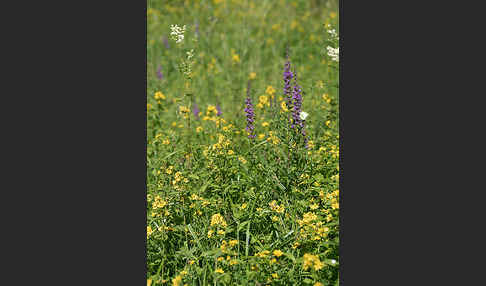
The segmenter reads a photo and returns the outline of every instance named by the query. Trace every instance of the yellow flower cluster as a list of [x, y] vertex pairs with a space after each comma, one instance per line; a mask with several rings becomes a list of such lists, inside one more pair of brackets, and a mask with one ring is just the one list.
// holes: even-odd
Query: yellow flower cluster
[[232, 131], [231, 130], [233, 127], [233, 125], [231, 124], [228, 125], [223, 127], [222, 130], [226, 132]]
[[149, 237], [153, 232], [152, 228], [149, 226], [147, 226], [147, 240]]
[[289, 111], [285, 102], [285, 101], [282, 100], [281, 103], [281, 107], [282, 111], [287, 112]]
[[240, 58], [238, 54], [237, 55], [234, 49], [231, 49], [232, 59], [233, 64], [238, 63], [240, 62]]
[[253, 256], [257, 257], [264, 258], [270, 254], [270, 251], [266, 250], [263, 250], [263, 251], [255, 253], [255, 255]]
[[221, 214], [217, 213], [212, 216], [210, 225], [213, 226], [221, 226], [225, 228], [227, 227], [227, 224], [224, 218]]
[[268, 86], [267, 87], [265, 93], [273, 97], [273, 95], [274, 95], [276, 91], [274, 87], [270, 85]]
[[275, 135], [273, 131], [270, 131], [269, 133], [269, 137], [267, 138], [267, 142], [270, 142], [275, 145], [279, 144], [280, 142], [279, 138], [276, 136]]
[[285, 209], [283, 205], [278, 206], [276, 200], [273, 200], [273, 201], [269, 203], [270, 208], [274, 211], [278, 213], [283, 213]]
[[158, 91], [156, 93], [155, 91], [154, 97], [160, 105], [160, 102], [161, 104], [160, 100], [165, 100], [166, 98], [164, 94], [162, 92]]
[[216, 106], [212, 105], [208, 105], [206, 112], [206, 116], [210, 117], [211, 116], [215, 116], [217, 114], [217, 110]]
[[325, 226], [323, 222], [318, 220], [317, 215], [312, 212], [309, 212], [304, 215], [302, 220], [297, 220], [301, 228], [300, 231], [300, 238], [303, 240], [310, 239], [315, 241], [320, 240], [327, 237], [329, 231], [330, 231], [329, 227]]
[[261, 109], [262, 108], [265, 106], [270, 106], [269, 100], [268, 96], [264, 95], [261, 95], [259, 98], [259, 102], [256, 106]]
[[331, 207], [334, 211], [334, 209], [339, 209], [339, 190], [335, 190], [335, 191], [329, 194], [327, 194], [326, 198], [330, 201], [331, 205]]
[[183, 186], [182, 186], [181, 182], [186, 183], [190, 182], [189, 181], [189, 179], [184, 177], [181, 172], [177, 171], [174, 175], [173, 181], [172, 179], [171, 183], [175, 190], [183, 190]]
[[166, 169], [166, 174], [170, 175], [171, 174], [172, 174], [174, 168], [172, 165], [170, 166]]
[[218, 111], [217, 110], [216, 106], [212, 105], [208, 105], [205, 116], [203, 118], [204, 121], [213, 121], [218, 126], [219, 126], [227, 122], [221, 117], [217, 116]]
[[155, 210], [164, 208], [168, 203], [168, 202], [158, 195], [156, 197], [155, 195], [154, 201], [152, 205], [152, 209]]
[[325, 94], [323, 94], [322, 97], [325, 102], [329, 104], [331, 101], [331, 99], [327, 93]]
[[330, 148], [329, 152], [332, 156], [334, 158], [338, 158], [339, 156], [339, 147], [334, 145], [331, 145], [331, 150]]
[[231, 143], [232, 142], [228, 139], [222, 134], [219, 133], [217, 134], [218, 138], [218, 142], [212, 145], [212, 149], [216, 151], [221, 155], [225, 153], [224, 149], [228, 147]]
[[303, 255], [304, 260], [303, 265], [303, 270], [307, 270], [310, 268], [314, 268], [316, 271], [321, 269], [324, 267], [324, 263], [320, 261], [319, 257], [318, 256], [307, 253]]
[[244, 157], [240, 156], [239, 155], [238, 159], [242, 164], [246, 164], [247, 162], [247, 161]]
[[179, 113], [182, 114], [183, 118], [187, 119], [189, 115], [190, 111], [190, 109], [188, 107], [184, 106], [179, 106]]

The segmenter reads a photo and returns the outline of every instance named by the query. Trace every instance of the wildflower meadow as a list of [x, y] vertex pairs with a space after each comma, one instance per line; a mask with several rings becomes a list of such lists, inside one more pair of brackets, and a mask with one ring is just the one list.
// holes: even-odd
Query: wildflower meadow
[[147, 0], [147, 238], [146, 242], [147, 285], [339, 285], [339, 25], [338, 1], [298, 0], [244, 0], [176, 1]]

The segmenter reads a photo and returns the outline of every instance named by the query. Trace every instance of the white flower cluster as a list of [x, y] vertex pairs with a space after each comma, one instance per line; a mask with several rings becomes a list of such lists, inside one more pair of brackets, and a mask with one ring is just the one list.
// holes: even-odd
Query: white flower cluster
[[190, 61], [194, 56], [194, 49], [189, 50], [191, 51], [186, 52], [187, 56], [187, 61]]
[[189, 79], [191, 78], [192, 72], [192, 66], [194, 63], [193, 59], [194, 55], [194, 49], [190, 49], [192, 50], [186, 52], [187, 57], [186, 60], [182, 60], [180, 66], [181, 72]]
[[336, 62], [339, 62], [339, 48], [334, 48], [330, 46], [327, 46], [327, 51], [329, 58], [330, 56], [332, 60]]
[[186, 25], [185, 24], [182, 28], [180, 27], [176, 24], [177, 25], [171, 25], [171, 38], [177, 43], [181, 43], [184, 39], [184, 35], [186, 27]]
[[306, 120], [306, 118], [307, 118], [309, 114], [303, 111], [301, 111], [299, 115], [301, 120]]
[[327, 31], [330, 35], [333, 40], [339, 40], [339, 36], [338, 36], [336, 31], [335, 29], [331, 29], [331, 27], [328, 23], [327, 30]]

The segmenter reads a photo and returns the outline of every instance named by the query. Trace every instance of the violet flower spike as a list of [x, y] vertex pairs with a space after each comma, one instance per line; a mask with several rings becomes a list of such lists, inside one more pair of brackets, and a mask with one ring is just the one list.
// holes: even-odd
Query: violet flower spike
[[170, 47], [168, 39], [165, 35], [162, 40], [164, 45], [166, 49], [170, 49]]
[[161, 66], [159, 64], [157, 71], [157, 78], [160, 80], [164, 79], [163, 78], [163, 74], [161, 70]]
[[194, 102], [193, 109], [193, 113], [196, 119], [199, 120], [199, 117], [200, 109], [199, 109], [197, 104], [195, 103]]
[[221, 116], [222, 114], [221, 108], [219, 104], [216, 105], [217, 113], [216, 115], [218, 116]]
[[293, 78], [293, 74], [290, 70], [291, 66], [289, 58], [289, 51], [287, 46], [287, 54], [286, 59], [287, 57], [287, 61], [285, 64], [283, 76], [284, 82], [284, 90], [283, 88], [284, 97], [287, 107], [287, 109], [291, 110], [292, 106], [291, 107], [292, 101], [291, 103], [292, 96], [291, 79]]
[[245, 110], [247, 123], [246, 130], [248, 134], [248, 138], [253, 139], [257, 136], [254, 133], [254, 117], [255, 119], [254, 109], [250, 96], [250, 81], [248, 81], [247, 92], [247, 97], [245, 101], [246, 106]]
[[298, 85], [297, 80], [297, 74], [295, 74], [294, 81], [295, 84], [293, 90], [293, 94], [292, 98], [293, 102], [292, 116], [293, 120], [292, 121], [291, 128], [294, 128], [297, 124], [302, 130], [303, 126], [302, 120], [300, 116], [302, 103], [302, 97], [301, 93], [302, 91], [300, 86]]

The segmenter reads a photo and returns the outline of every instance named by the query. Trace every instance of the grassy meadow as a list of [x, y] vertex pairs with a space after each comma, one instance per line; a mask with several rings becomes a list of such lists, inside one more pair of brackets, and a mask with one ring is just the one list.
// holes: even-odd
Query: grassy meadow
[[334, 49], [338, 47], [339, 25], [338, 1], [310, 0], [260, 0], [163, 1], [147, 0], [147, 285], [339, 285], [339, 60]]

